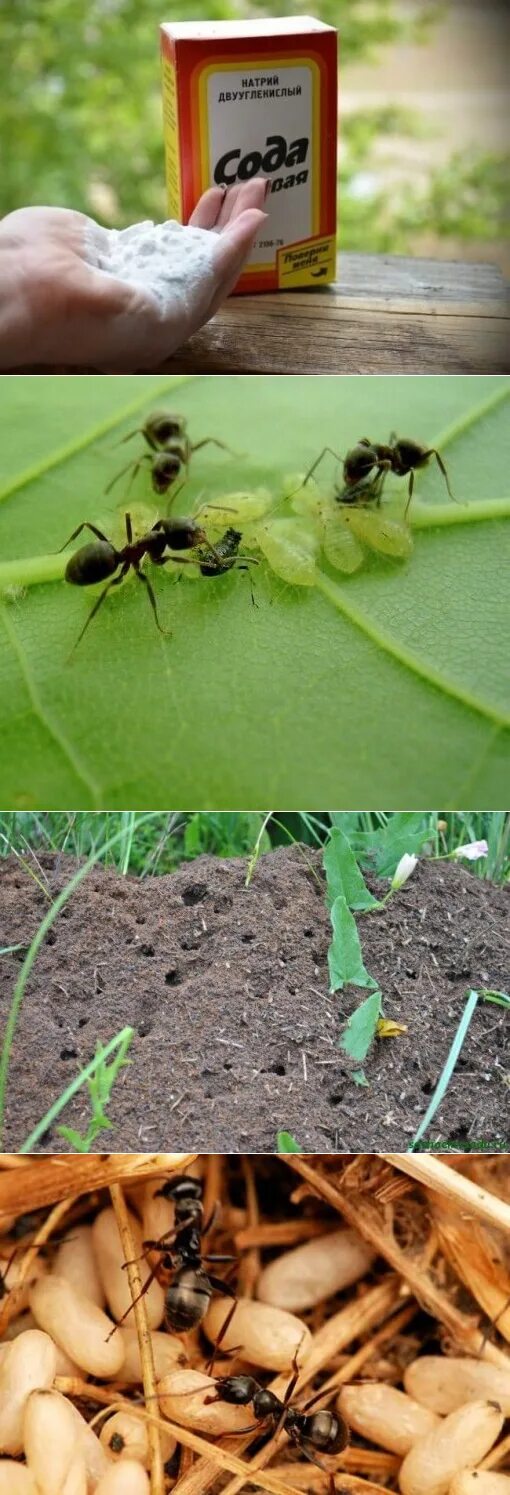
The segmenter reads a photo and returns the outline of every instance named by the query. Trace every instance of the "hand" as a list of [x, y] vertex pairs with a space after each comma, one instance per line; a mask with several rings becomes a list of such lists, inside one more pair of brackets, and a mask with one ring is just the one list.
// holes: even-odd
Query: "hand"
[[152, 296], [138, 286], [130, 285], [93, 266], [94, 247], [100, 250], [105, 231], [87, 216], [74, 210], [39, 207], [19, 209], [0, 222], [0, 368], [13, 368], [25, 365], [86, 365], [106, 372], [133, 371], [159, 365], [215, 314], [234, 286], [266, 216], [263, 210], [267, 183], [260, 178], [232, 189], [212, 188], [200, 198], [189, 224], [210, 231], [215, 240], [210, 271], [188, 300], [184, 310], [181, 297], [163, 315]]

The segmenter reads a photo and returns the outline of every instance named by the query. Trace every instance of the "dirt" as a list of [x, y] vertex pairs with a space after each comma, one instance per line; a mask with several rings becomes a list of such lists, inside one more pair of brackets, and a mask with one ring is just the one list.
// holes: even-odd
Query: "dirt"
[[[136, 1030], [128, 1065], [118, 1078], [108, 1112], [115, 1130], [99, 1135], [97, 1151], [110, 1143], [118, 1150], [275, 1151], [277, 1129], [290, 1130], [305, 1151], [403, 1150], [410, 1145], [441, 1071], [471, 987], [506, 988], [509, 962], [508, 891], [483, 881], [457, 863], [422, 863], [384, 911], [357, 917], [365, 965], [382, 986], [385, 1016], [408, 1025], [401, 1037], [377, 1040], [364, 1066], [370, 1088], [357, 1087], [338, 1045], [342, 1023], [366, 993], [351, 987], [333, 997], [328, 990], [327, 955], [330, 933], [319, 854], [293, 846], [261, 857], [247, 889], [245, 860], [201, 857], [170, 875], [140, 881], [97, 866], [79, 886], [47, 935], [29, 978], [11, 1061], [4, 1146], [13, 1152], [94, 1051], [128, 1023]], [[428, 1134], [428, 1145], [449, 1141], [461, 1150], [509, 1142], [510, 1018], [503, 1008], [479, 1002], [448, 1091]], [[30, 941], [49, 905], [47, 897], [13, 858], [0, 863], [0, 945]], [[65, 885], [78, 863], [68, 857], [45, 854], [38, 859], [52, 897]], [[6, 1015], [24, 950], [0, 960], [0, 1015]], [[60, 1119], [85, 1131], [89, 1112], [82, 1090]], [[55, 1127], [46, 1132], [41, 1150], [69, 1150]], [[366, 878], [374, 893], [384, 891], [375, 878]]]

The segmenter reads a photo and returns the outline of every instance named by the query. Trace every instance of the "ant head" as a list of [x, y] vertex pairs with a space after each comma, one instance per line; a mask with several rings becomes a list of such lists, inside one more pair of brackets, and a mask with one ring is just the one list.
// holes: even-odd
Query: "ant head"
[[167, 1199], [177, 1203], [181, 1201], [196, 1200], [201, 1200], [202, 1194], [202, 1186], [201, 1181], [183, 1174], [184, 1175], [175, 1175], [168, 1180], [157, 1193], [155, 1197], [163, 1196]]
[[257, 1382], [249, 1374], [219, 1378], [216, 1383], [218, 1391], [218, 1399], [236, 1405], [248, 1405], [259, 1389]]

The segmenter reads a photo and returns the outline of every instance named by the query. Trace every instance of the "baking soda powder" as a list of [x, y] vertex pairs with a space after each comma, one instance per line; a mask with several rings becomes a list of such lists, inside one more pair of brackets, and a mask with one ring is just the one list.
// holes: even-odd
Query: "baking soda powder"
[[171, 220], [160, 224], [146, 221], [119, 231], [96, 228], [88, 234], [87, 257], [95, 267], [130, 285], [138, 286], [155, 299], [162, 317], [179, 310], [185, 313], [200, 299], [206, 287], [214, 283], [214, 253], [218, 238], [213, 231], [183, 225]]

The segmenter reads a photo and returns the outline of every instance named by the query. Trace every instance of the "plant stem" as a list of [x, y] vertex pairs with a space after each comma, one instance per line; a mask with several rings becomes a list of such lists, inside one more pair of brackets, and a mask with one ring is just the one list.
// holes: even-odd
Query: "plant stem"
[[24, 587], [45, 582], [57, 581], [62, 579], [70, 556], [70, 552], [23, 558], [0, 563], [0, 591], [3, 592], [10, 587], [20, 586]]
[[510, 497], [507, 498], [480, 500], [463, 504], [448, 503], [426, 504], [413, 498], [409, 511], [409, 523], [413, 529], [420, 529], [450, 526], [510, 517]]
[[[101, 846], [74, 875], [57, 897], [47, 912], [33, 938], [22, 965], [16, 982], [9, 1012], [5, 1026], [0, 1062], [0, 1146], [2, 1141], [8, 1072], [11, 1052], [19, 1014], [30, 974], [37, 955], [47, 933], [60, 911], [77, 887], [103, 855], [125, 837], [125, 829], [123, 828]], [[137, 824], [142, 824], [145, 820], [154, 819], [158, 812], [150, 812], [141, 816]]]
[[134, 1030], [130, 1027], [125, 1027], [103, 1048], [97, 1053], [95, 1057], [76, 1077], [40, 1120], [19, 1149], [21, 1155], [32, 1152], [36, 1144], [52, 1123], [78, 1091], [93, 1075], [97, 1069], [101, 1065], [118, 1049], [120, 1050], [119, 1066], [125, 1061], [125, 1057], [134, 1035]]

